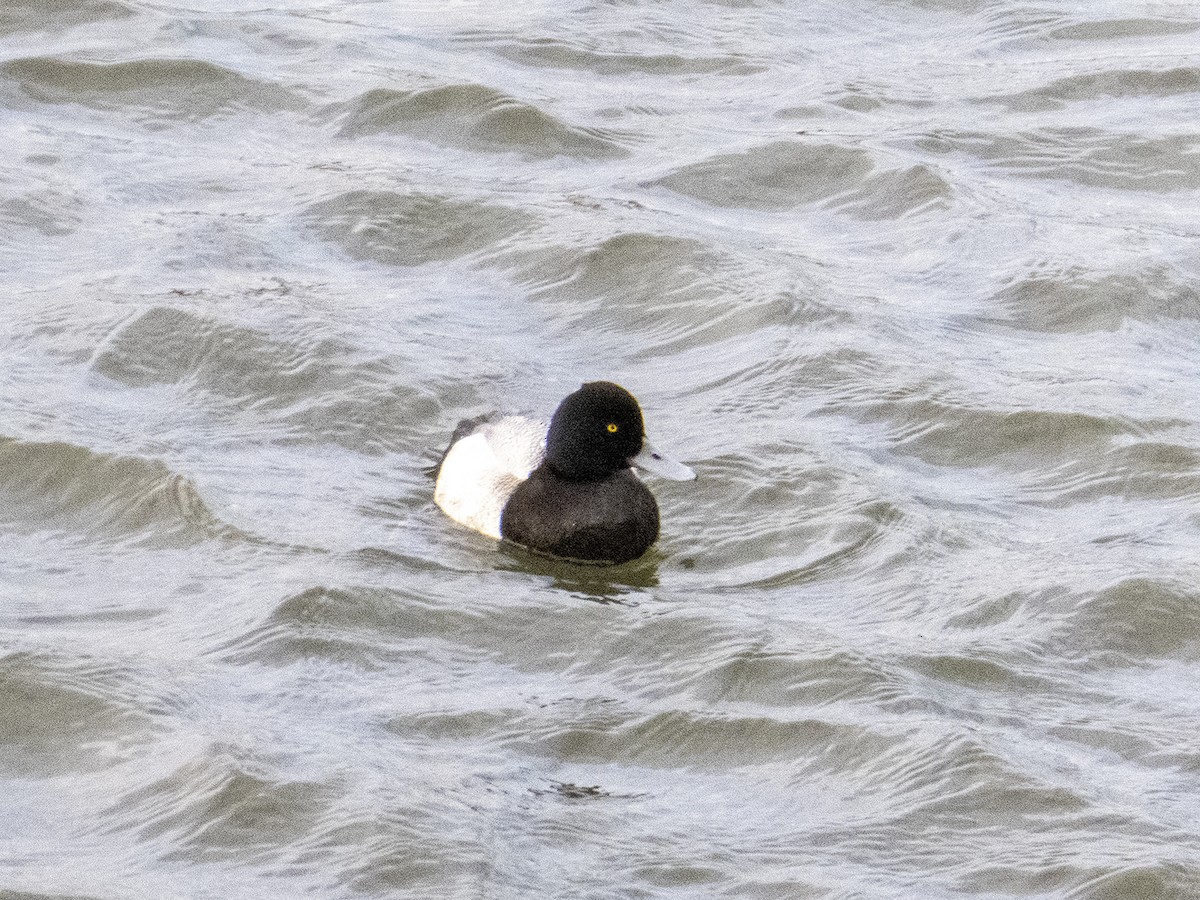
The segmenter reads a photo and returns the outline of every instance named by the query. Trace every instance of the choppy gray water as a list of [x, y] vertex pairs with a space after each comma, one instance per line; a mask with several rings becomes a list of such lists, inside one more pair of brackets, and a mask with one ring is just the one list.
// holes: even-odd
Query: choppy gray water
[[[925, 0], [476, 4], [295, 0], [272, 7], [117, 0], [7, 0], [0, 8], [0, 583], [0, 897], [668, 898], [1194, 898], [1200, 893], [1200, 10], [1194, 3]], [[695, 485], [657, 482], [664, 538], [647, 560], [605, 572], [534, 560], [455, 527], [434, 508], [426, 469], [459, 419], [497, 407], [548, 413], [562, 395], [594, 377], [620, 381], [641, 397], [655, 441], [700, 471]]]

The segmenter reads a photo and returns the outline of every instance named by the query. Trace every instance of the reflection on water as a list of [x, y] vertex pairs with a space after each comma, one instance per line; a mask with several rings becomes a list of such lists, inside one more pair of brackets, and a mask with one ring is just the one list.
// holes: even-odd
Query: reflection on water
[[[1048, 897], [1143, 900], [1200, 896], [1197, 526], [1200, 521], [1196, 113], [1200, 19], [1189, 6], [935, 2], [521, 5], [425, 4], [149, 5], [138, 0], [19, 0], [0, 7], [0, 265], [6, 288], [0, 371], [0, 548], [7, 577], [0, 621], [0, 895], [7, 897]], [[659, 441], [700, 472], [694, 484], [655, 483], [663, 535], [646, 558], [610, 569], [545, 559], [458, 528], [435, 510], [428, 470], [459, 419], [502, 408], [545, 415], [581, 381], [621, 381], [642, 399]]]

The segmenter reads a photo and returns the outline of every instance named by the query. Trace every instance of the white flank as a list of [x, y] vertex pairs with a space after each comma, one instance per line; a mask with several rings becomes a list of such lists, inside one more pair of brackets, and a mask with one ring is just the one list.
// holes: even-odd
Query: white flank
[[511, 416], [484, 425], [477, 431], [461, 439], [452, 446], [442, 463], [434, 495], [435, 503], [451, 518], [467, 527], [496, 539], [500, 538], [501, 515], [506, 502], [517, 487], [541, 461], [544, 455], [546, 423], [515, 416]]

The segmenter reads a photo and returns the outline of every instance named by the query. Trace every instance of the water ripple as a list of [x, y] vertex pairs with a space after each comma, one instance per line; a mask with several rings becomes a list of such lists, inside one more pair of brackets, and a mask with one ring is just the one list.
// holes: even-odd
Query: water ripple
[[988, 163], [997, 170], [1028, 178], [1068, 180], [1080, 185], [1131, 191], [1173, 192], [1194, 190], [1200, 186], [1200, 159], [1194, 151], [1194, 139], [1189, 135], [1147, 136], [1117, 133], [1087, 126], [1044, 128], [1017, 134], [945, 131], [918, 141], [918, 147], [935, 154], [960, 153]]
[[402, 134], [419, 139], [482, 152], [514, 152], [537, 158], [563, 155], [587, 159], [623, 157], [627, 151], [600, 129], [571, 127], [532, 105], [478, 84], [459, 84], [406, 92], [383, 88], [369, 91], [344, 108], [339, 135], [350, 138], [381, 133]]
[[499, 205], [426, 195], [418, 192], [405, 193], [353, 191], [311, 204], [305, 212], [305, 218], [328, 239], [342, 246], [351, 256], [399, 266], [413, 266], [456, 258], [481, 251], [531, 226], [536, 221], [526, 213]]
[[82, 104], [101, 110], [137, 110], [140, 119], [148, 124], [202, 119], [230, 110], [295, 108], [299, 102], [286, 90], [278, 85], [249, 78], [227, 68], [204, 60], [184, 59], [143, 59], [111, 63], [97, 63], [45, 57], [29, 57], [3, 63], [0, 67], [0, 85], [6, 81], [16, 84], [24, 96], [43, 104]]
[[66, 529], [94, 536], [140, 541], [158, 545], [184, 545], [232, 532], [210, 513], [192, 482], [157, 461], [95, 452], [72, 444], [32, 442], [0, 437], [0, 505], [9, 523], [22, 522], [24, 527]]
[[76, 660], [51, 659], [21, 652], [0, 656], [0, 769], [19, 777], [50, 777], [102, 769], [121, 763], [135, 751], [152, 741], [159, 728], [139, 707], [118, 671]]
[[136, 13], [130, 4], [116, 0], [59, 0], [49, 4], [41, 0], [8, 0], [0, 10], [0, 34], [16, 34], [24, 32], [37, 32], [67, 28], [87, 23], [119, 20], [131, 17]]
[[492, 51], [515, 63], [526, 66], [582, 70], [604, 76], [625, 75], [640, 73], [660, 75], [753, 75], [763, 71], [763, 66], [750, 60], [736, 57], [698, 57], [672, 53], [618, 52], [606, 51], [577, 42], [554, 38], [540, 38], [516, 42], [506, 42], [502, 36], [489, 37], [488, 42]]
[[320, 820], [331, 798], [328, 785], [280, 778], [260, 771], [256, 764], [239, 759], [238, 754], [214, 747], [212, 751], [162, 778], [122, 795], [109, 811], [113, 830], [133, 829], [142, 843], [157, 844], [164, 859], [199, 861], [215, 859], [260, 860], [285, 853]]

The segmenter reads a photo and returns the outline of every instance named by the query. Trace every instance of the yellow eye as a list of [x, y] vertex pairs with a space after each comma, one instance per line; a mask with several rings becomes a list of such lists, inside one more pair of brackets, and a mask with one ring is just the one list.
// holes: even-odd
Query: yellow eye
[[619, 426], [615, 423], [608, 423], [606, 427], [608, 432], [614, 434], [619, 431]]

